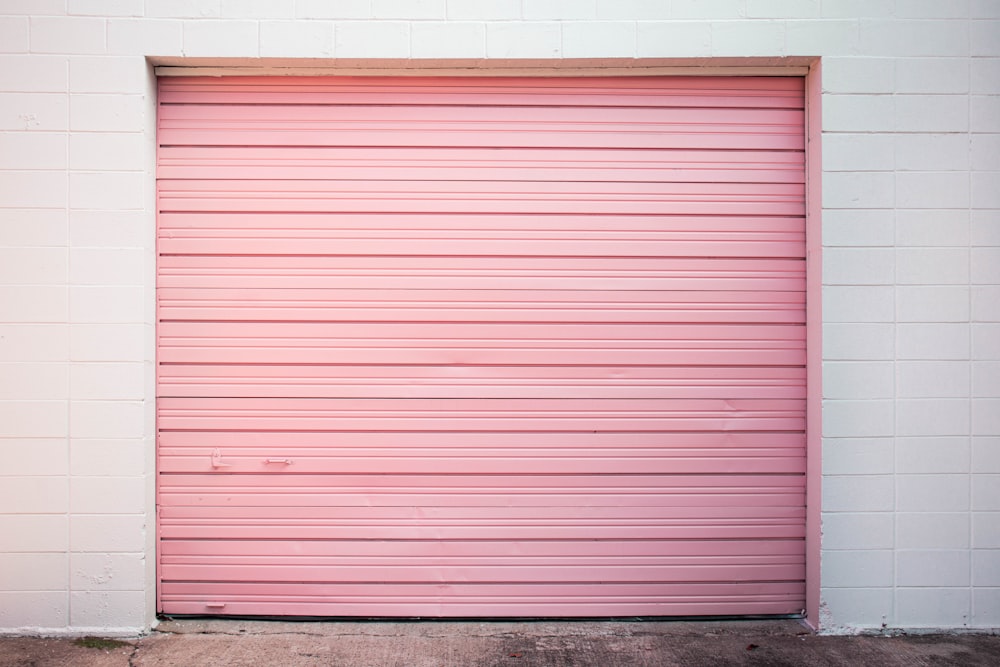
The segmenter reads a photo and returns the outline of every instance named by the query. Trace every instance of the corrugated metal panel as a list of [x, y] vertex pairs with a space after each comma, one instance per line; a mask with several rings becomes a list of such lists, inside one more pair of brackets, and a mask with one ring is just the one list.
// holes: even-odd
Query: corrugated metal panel
[[459, 79], [178, 79], [161, 80], [159, 115], [158, 403], [161, 609], [166, 613], [355, 616], [583, 616], [795, 613], [804, 607], [804, 450], [805, 348], [803, 86], [797, 78]]

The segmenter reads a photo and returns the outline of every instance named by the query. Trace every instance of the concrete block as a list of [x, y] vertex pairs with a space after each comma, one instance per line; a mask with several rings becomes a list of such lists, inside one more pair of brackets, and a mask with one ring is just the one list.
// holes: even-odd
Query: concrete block
[[68, 372], [66, 364], [55, 362], [2, 362], [0, 366], [0, 400], [16, 400], [20, 399], [37, 400], [54, 400], [68, 398]]
[[146, 561], [141, 554], [71, 553], [70, 558], [70, 589], [76, 592], [87, 591], [143, 591], [145, 586]]
[[213, 21], [187, 20], [183, 26], [183, 51], [185, 56], [252, 57], [259, 56], [259, 22], [250, 20], [227, 20]]
[[67, 286], [52, 285], [48, 286], [22, 285], [4, 286], [0, 284], [0, 323], [6, 322], [22, 324], [55, 323], [65, 323], [67, 319], [69, 294]]
[[895, 183], [896, 175], [890, 172], [829, 172], [824, 174], [823, 203], [824, 208], [863, 209], [893, 208], [895, 200]]
[[923, 170], [896, 173], [896, 205], [901, 208], [927, 209], [932, 208], [968, 208], [970, 199], [968, 172], [951, 171], [927, 172]]
[[335, 30], [335, 53], [338, 58], [361, 58], [365, 57], [400, 58], [410, 57], [410, 24], [406, 22], [373, 22], [345, 21], [337, 24]]
[[882, 286], [825, 286], [823, 290], [824, 322], [830, 323], [843, 322], [890, 322], [894, 320], [893, 304], [894, 300], [893, 288]]
[[885, 400], [865, 399], [867, 400], [825, 400], [823, 407], [823, 437], [828, 438], [866, 438], [890, 436], [894, 434], [893, 411], [893, 401]]
[[579, 22], [568, 22], [563, 25], [563, 56], [569, 58], [604, 57], [635, 57], [637, 47], [636, 22], [618, 21], [581, 21]]
[[1000, 360], [1000, 324], [988, 323], [972, 323], [972, 358], [978, 360]]
[[895, 447], [895, 472], [906, 474], [969, 473], [971, 469], [971, 449], [969, 437], [963, 436], [957, 437], [897, 437]]
[[967, 512], [970, 508], [970, 487], [969, 476], [965, 474], [923, 474], [919, 475], [897, 474], [895, 478], [897, 498], [896, 511], [901, 512]]
[[56, 17], [32, 16], [30, 23], [30, 38], [31, 50], [36, 53], [79, 54], [100, 54], [106, 52], [106, 22], [103, 18], [77, 17]]
[[970, 554], [967, 550], [938, 550], [902, 550], [897, 553], [897, 585], [904, 587], [938, 587], [969, 586], [971, 582]]
[[[73, 211], [69, 232], [70, 243], [76, 247], [129, 248], [141, 248], [152, 244], [151, 231], [154, 225], [152, 212], [142, 211]], [[71, 141], [71, 164], [73, 159]]]
[[892, 246], [894, 242], [894, 212], [890, 209], [858, 210], [844, 209], [831, 209], [824, 212], [822, 230], [823, 244], [825, 248], [838, 247], [885, 247]]
[[735, 20], [733, 21], [715, 21], [711, 23], [712, 35], [712, 56], [727, 56], [747, 57], [752, 56], [765, 56], [769, 57], [785, 55], [785, 36], [786, 28], [784, 22], [765, 22]]
[[894, 503], [894, 495], [893, 476], [887, 475], [829, 476], [824, 477], [822, 488], [822, 506], [826, 512], [875, 512], [892, 511]]
[[71, 326], [70, 356], [75, 361], [100, 362], [142, 362], [145, 358], [144, 351], [145, 333], [143, 324], [75, 324]]
[[823, 585], [830, 588], [866, 588], [892, 586], [894, 582], [894, 565], [893, 552], [889, 550], [848, 550], [840, 551], [828, 550], [823, 552], [821, 562]]
[[831, 588], [824, 585], [821, 593], [822, 627], [839, 627], [842, 623], [851, 628], [880, 628], [893, 614], [893, 588]]
[[823, 99], [823, 128], [828, 132], [891, 132], [893, 128], [893, 116], [894, 112], [893, 99], [890, 95], [826, 95]]
[[14, 515], [0, 514], [0, 553], [22, 553], [63, 552], [68, 550], [68, 517], [64, 515]]
[[68, 254], [65, 248], [55, 247], [39, 247], [5, 248], [0, 246], [0, 285], [37, 284], [65, 284], [68, 274]]
[[[16, 93], [41, 93], [56, 92], [60, 93], [68, 91], [68, 75], [67, 58], [62, 56], [33, 55], [0, 55], [0, 88], [6, 96]], [[33, 100], [40, 108], [42, 102], [49, 103], [50, 98], [37, 96], [28, 97], [22, 96], [17, 98], [7, 97], [8, 102]], [[56, 128], [39, 128], [30, 117], [23, 120], [26, 127], [20, 128], [15, 127], [10, 129], [58, 129]], [[27, 109], [21, 108], [19, 116], [32, 113]]]
[[90, 401], [78, 400], [70, 402], [70, 436], [74, 438], [101, 439], [132, 438], [140, 438], [144, 436], [144, 422], [141, 401]]
[[867, 550], [892, 549], [894, 536], [893, 514], [889, 512], [869, 513], [837, 513], [825, 511], [822, 518], [822, 530], [824, 538], [824, 551], [839, 550]]
[[[44, 93], [12, 93], [0, 92], [0, 130], [31, 131], [65, 131], [69, 124], [69, 98], [68, 94]], [[0, 71], [0, 79], [5, 75]]]
[[971, 596], [969, 588], [945, 588], [929, 587], [927, 588], [897, 588], [896, 593], [897, 609], [896, 622], [900, 627], [925, 628], [962, 627], [969, 623], [971, 612]]
[[0, 478], [14, 476], [54, 476], [65, 475], [68, 471], [68, 461], [67, 442], [65, 438], [39, 438], [35, 437], [9, 438], [0, 438], [0, 453], [5, 463], [0, 473]]
[[971, 280], [973, 284], [1000, 284], [1000, 247], [980, 247], [971, 249]]
[[894, 398], [894, 365], [890, 362], [854, 361], [827, 361], [823, 367], [823, 397], [829, 399]]
[[895, 15], [900, 18], [964, 18], [969, 16], [968, 0], [956, 0], [952, 2], [942, 3], [936, 0], [896, 0]]
[[874, 360], [894, 358], [895, 341], [894, 324], [858, 323], [835, 323], [825, 322], [823, 326], [823, 357], [827, 360], [843, 359], [848, 360]]
[[72, 366], [70, 377], [70, 397], [75, 400], [140, 400], [144, 398], [145, 369], [143, 363], [79, 363]]
[[972, 288], [972, 319], [976, 322], [1000, 322], [1000, 286], [994, 285], [974, 285]]
[[977, 361], [972, 364], [972, 396], [976, 398], [1000, 398], [1000, 361]]
[[711, 54], [712, 43], [711, 24], [695, 22], [639, 22], [637, 30], [637, 57], [707, 56]]
[[898, 322], [922, 322], [926, 323], [945, 322], [967, 322], [970, 316], [969, 299], [969, 287], [959, 285], [927, 285], [925, 286], [902, 286], [896, 289], [896, 313]]
[[1000, 473], [1000, 436], [983, 436], [972, 438], [972, 473]]
[[70, 192], [69, 203], [71, 209], [80, 210], [142, 210], [145, 205], [145, 189], [147, 182], [146, 174], [141, 172], [105, 172], [74, 172], [70, 174], [69, 181]]
[[0, 172], [0, 199], [8, 206], [15, 208], [62, 208], [66, 206], [68, 193], [65, 172], [54, 171], [8, 171]]
[[998, 85], [997, 82], [1000, 81], [1000, 58], [973, 58], [970, 64], [970, 91], [974, 94], [996, 94]]
[[896, 280], [898, 284], [935, 285], [968, 284], [970, 272], [968, 250], [963, 248], [897, 248], [895, 252], [896, 256]]
[[373, 17], [371, 0], [340, 0], [333, 2], [326, 0], [297, 0], [294, 4], [297, 17], [315, 19], [361, 19]]
[[1000, 433], [1000, 399], [992, 398], [974, 398], [972, 401], [972, 434], [978, 436], [991, 436]]
[[9, 591], [26, 591], [65, 590], [68, 586], [68, 554], [58, 553], [8, 554], [0, 553], [0, 590]]
[[967, 59], [953, 58], [901, 58], [896, 61], [896, 93], [910, 93], [943, 94], [947, 93], [962, 94], [969, 92], [970, 74], [970, 65]]
[[895, 211], [895, 233], [897, 246], [910, 246], [967, 247], [970, 242], [970, 233], [969, 212], [965, 210], [899, 210]]
[[823, 257], [823, 285], [892, 285], [894, 273], [894, 251], [889, 248], [826, 248]]
[[901, 171], [914, 171], [941, 172], [950, 170], [967, 171], [970, 165], [970, 136], [961, 134], [906, 134], [895, 136], [895, 168]]
[[[65, 476], [5, 476], [0, 485], [0, 514], [33, 516], [38, 515], [65, 514], [68, 510], [68, 484]], [[0, 414], [5, 417], [5, 426], [10, 423], [6, 420], [5, 409], [7, 402], [0, 402]], [[23, 405], [27, 402], [22, 402], [22, 407], [32, 407]], [[65, 402], [63, 408], [65, 412]]]
[[307, 22], [299, 20], [293, 21], [265, 21], [260, 23], [260, 52], [262, 57], [332, 57], [334, 49], [334, 23], [314, 19]]
[[142, 444], [134, 440], [92, 440], [74, 439], [70, 447], [70, 474], [82, 477], [137, 477], [146, 474], [145, 452]]
[[0, 18], [0, 53], [26, 53], [29, 49], [29, 23], [27, 17], [16, 17], [4, 16]]
[[[89, 132], [69, 134], [69, 163], [71, 169], [85, 171], [142, 171], [147, 162], [147, 138], [141, 133]], [[78, 225], [75, 214], [73, 220], [74, 227]]]
[[554, 22], [535, 22], [529, 23], [507, 22], [486, 23], [486, 42], [487, 58], [559, 58], [562, 52], [562, 41], [561, 24]]
[[897, 95], [893, 97], [895, 104], [895, 129], [899, 132], [927, 132], [931, 133], [950, 132], [965, 132], [969, 130], [969, 97], [965, 95]]
[[0, 362], [15, 361], [62, 361], [68, 359], [66, 344], [69, 338], [69, 327], [64, 324], [0, 324]]
[[745, 0], [673, 0], [672, 4], [674, 17], [680, 19], [721, 19], [746, 17]]
[[145, 278], [145, 257], [144, 250], [135, 248], [73, 248], [70, 253], [72, 268], [70, 272], [71, 282], [75, 285], [142, 285]]
[[865, 133], [831, 133], [823, 136], [822, 159], [824, 172], [841, 171], [891, 171], [895, 170], [894, 141], [892, 135]]
[[968, 362], [962, 361], [900, 361], [896, 363], [897, 383], [897, 396], [904, 398], [961, 398], [969, 396], [970, 376], [970, 368]]
[[981, 20], [970, 22], [970, 52], [973, 57], [993, 57], [1000, 56], [1000, 20]]
[[1000, 171], [1000, 134], [972, 134], [970, 137], [971, 169], [981, 171]]
[[854, 55], [859, 53], [859, 30], [857, 21], [853, 20], [792, 20], [786, 22], [786, 42], [785, 51], [786, 55], [812, 56], [821, 54], [825, 56]]
[[968, 21], [938, 21], [918, 20], [862, 18], [860, 22], [861, 52], [874, 56], [914, 57], [925, 56], [968, 56], [970, 35]]
[[102, 93], [143, 94], [146, 86], [147, 65], [144, 59], [139, 57], [108, 56], [78, 57], [70, 59], [70, 93]]
[[66, 0], [4, 0], [3, 7], [4, 14], [17, 15], [64, 15], [66, 12]]
[[895, 58], [849, 57], [835, 57], [824, 58], [821, 84], [824, 93], [846, 94], [883, 93], [893, 90], [894, 80]]
[[972, 591], [973, 605], [973, 613], [970, 625], [974, 628], [991, 629], [1000, 626], [1000, 588], [977, 588]]
[[925, 360], [966, 360], [970, 359], [969, 325], [954, 323], [901, 323], [896, 326], [896, 352], [898, 359]]
[[897, 549], [967, 549], [970, 545], [970, 525], [967, 513], [932, 512], [918, 513], [902, 512], [896, 513], [896, 523]]
[[391, 20], [398, 19], [421, 20], [443, 20], [447, 17], [446, 8], [446, 0], [373, 0], [372, 12], [375, 19], [386, 19]]
[[68, 621], [68, 594], [64, 591], [12, 591], [8, 592], [0, 592], [0, 628], [44, 628], [56, 631], [65, 628]]
[[821, 11], [821, 0], [747, 0], [746, 16], [750, 18], [761, 18], [784, 19], [820, 17]]
[[644, 21], [669, 19], [673, 17], [671, 3], [660, 0], [597, 0], [596, 14], [598, 19], [615, 20], [631, 20]]
[[976, 549], [991, 549], [1000, 548], [1000, 513], [993, 511], [976, 511], [971, 514], [972, 522], [972, 546]]
[[96, 324], [141, 323], [145, 321], [144, 312], [144, 296], [142, 286], [108, 286], [104, 285], [94, 286], [71, 286], [71, 296], [70, 319], [72, 323]]
[[1000, 549], [990, 549], [988, 550], [977, 550], [972, 552], [972, 585], [976, 587], [1000, 587]]
[[486, 39], [485, 24], [478, 22], [446, 22], [428, 21], [426, 22], [414, 22], [410, 27], [411, 55], [415, 58], [481, 58], [486, 56]]
[[146, 592], [141, 590], [121, 591], [105, 591], [70, 592], [70, 625], [79, 628], [143, 628], [146, 624]]
[[144, 15], [144, 0], [68, 0], [67, 11], [69, 15], [104, 17], [118, 16], [131, 17], [139, 17]]
[[[969, 399], [896, 399], [896, 436], [961, 436], [970, 434], [970, 422]], [[925, 511], [930, 508], [918, 508]]]
[[221, 0], [145, 0], [145, 16], [150, 17], [181, 18], [219, 18], [221, 14]]
[[145, 101], [142, 95], [103, 94], [77, 94], [71, 97], [70, 108], [70, 129], [74, 131], [89, 132], [145, 132]]
[[148, 528], [145, 515], [116, 515], [70, 515], [70, 543], [72, 552], [123, 553], [143, 553], [145, 548], [145, 532]]
[[100, 477], [70, 477], [70, 510], [72, 514], [141, 514], [146, 511], [145, 500], [147, 481], [145, 477], [115, 477], [104, 476]]
[[974, 209], [1000, 209], [1000, 190], [997, 186], [1000, 181], [1000, 171], [992, 171], [990, 172], [973, 172], [971, 176], [971, 204]]
[[846, 475], [890, 475], [894, 472], [893, 439], [887, 438], [828, 438], [824, 441], [822, 451], [822, 468], [826, 476]]
[[8, 133], [0, 133], [0, 169], [41, 170], [45, 169], [58, 170], [66, 168], [66, 135], [61, 133], [39, 132], [12, 132]]
[[181, 55], [183, 48], [183, 24], [182, 20], [144, 18], [146, 19], [109, 19], [107, 28], [108, 36], [108, 53], [118, 55], [145, 55], [160, 56]]
[[285, 0], [221, 0], [220, 13], [223, 18], [248, 19], [272, 19], [293, 18], [295, 14], [295, 2], [289, 2]]
[[555, 20], [566, 21], [595, 19], [597, 0], [522, 0], [522, 6], [523, 18], [528, 21], [541, 20]]

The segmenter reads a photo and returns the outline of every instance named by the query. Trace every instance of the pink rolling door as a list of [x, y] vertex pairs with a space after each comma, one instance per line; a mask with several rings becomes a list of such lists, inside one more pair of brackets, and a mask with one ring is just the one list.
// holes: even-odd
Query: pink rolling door
[[805, 320], [803, 83], [798, 78], [442, 79], [233, 77], [160, 80], [158, 169], [158, 462], [160, 610], [174, 614], [353, 616], [639, 616], [791, 614], [804, 608]]

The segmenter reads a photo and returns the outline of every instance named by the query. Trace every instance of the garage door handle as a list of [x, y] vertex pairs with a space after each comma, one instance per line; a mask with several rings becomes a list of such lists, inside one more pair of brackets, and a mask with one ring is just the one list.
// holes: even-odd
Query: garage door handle
[[212, 453], [211, 460], [211, 464], [213, 468], [232, 467], [232, 464], [222, 462], [222, 455], [220, 449], [215, 449]]
[[280, 464], [291, 465], [293, 460], [287, 458], [269, 458], [265, 460], [265, 463], [270, 464]]

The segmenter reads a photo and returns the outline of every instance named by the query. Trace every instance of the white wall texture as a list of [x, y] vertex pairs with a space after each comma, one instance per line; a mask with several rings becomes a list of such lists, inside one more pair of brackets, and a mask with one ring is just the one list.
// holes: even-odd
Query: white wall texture
[[532, 59], [822, 56], [823, 81], [823, 535], [821, 623], [830, 632], [875, 628], [983, 628], [1000, 626], [1000, 0], [0, 0], [0, 632], [137, 632], [154, 622], [153, 154], [155, 82], [147, 56], [268, 58], [409, 59]]

